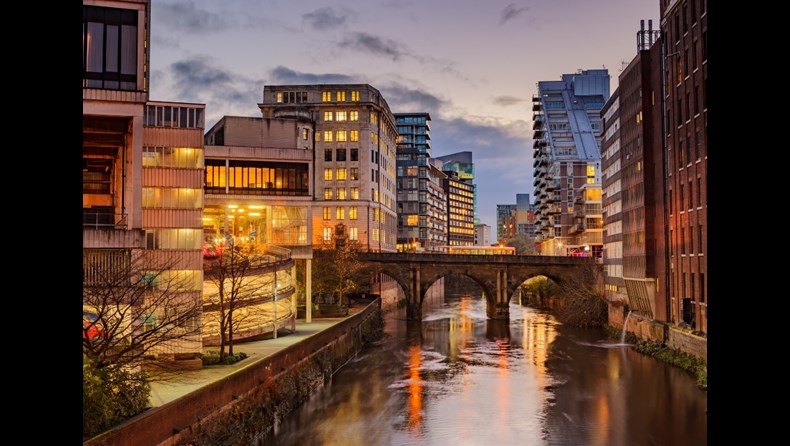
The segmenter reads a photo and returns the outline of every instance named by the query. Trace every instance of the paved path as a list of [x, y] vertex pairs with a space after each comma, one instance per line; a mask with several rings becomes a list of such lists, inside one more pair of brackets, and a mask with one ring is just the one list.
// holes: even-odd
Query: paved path
[[[306, 324], [304, 319], [297, 319], [295, 333], [284, 334], [287, 330], [280, 330], [277, 339], [270, 339], [234, 344], [234, 353], [243, 352], [247, 354], [247, 358], [232, 365], [210, 366], [197, 370], [187, 371], [168, 381], [156, 382], [151, 382], [151, 392], [150, 403], [153, 408], [163, 405], [199, 388], [221, 379], [236, 371], [303, 340], [344, 320], [344, 318], [327, 318], [325, 319], [314, 319], [310, 324]], [[205, 347], [203, 351], [219, 349], [217, 347]], [[352, 308], [351, 313], [361, 310]]]

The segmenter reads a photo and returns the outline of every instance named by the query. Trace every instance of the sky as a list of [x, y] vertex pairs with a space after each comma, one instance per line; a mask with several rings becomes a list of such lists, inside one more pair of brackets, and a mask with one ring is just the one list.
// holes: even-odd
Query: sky
[[641, 20], [653, 19], [654, 29], [659, 27], [659, 0], [369, 0], [365, 1], [263, 0], [151, 0], [151, 100], [206, 103], [206, 130], [224, 115], [259, 117], [264, 85], [340, 83], [367, 83], [380, 90], [394, 113], [427, 112], [431, 115], [431, 156], [441, 156], [460, 151], [472, 151], [478, 194], [478, 211], [481, 222], [496, 227], [496, 204], [516, 204], [516, 193], [528, 193], [534, 203], [531, 98], [541, 80], [559, 80], [562, 74], [585, 69], [608, 68], [613, 92], [621, 69], [636, 56], [636, 36]]

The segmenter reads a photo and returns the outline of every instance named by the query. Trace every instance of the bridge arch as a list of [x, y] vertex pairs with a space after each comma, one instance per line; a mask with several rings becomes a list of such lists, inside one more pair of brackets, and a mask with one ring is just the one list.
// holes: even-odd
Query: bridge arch
[[367, 262], [372, 269], [390, 276], [400, 285], [407, 297], [407, 315], [409, 319], [421, 320], [422, 313], [421, 308], [426, 292], [431, 285], [441, 278], [453, 273], [468, 276], [480, 286], [487, 300], [487, 314], [490, 319], [509, 319], [509, 302], [515, 291], [522, 283], [531, 277], [543, 275], [559, 283], [579, 274], [580, 266], [594, 264], [594, 259], [588, 258], [543, 256], [481, 255], [439, 254], [431, 253], [365, 253], [360, 256], [360, 260]]

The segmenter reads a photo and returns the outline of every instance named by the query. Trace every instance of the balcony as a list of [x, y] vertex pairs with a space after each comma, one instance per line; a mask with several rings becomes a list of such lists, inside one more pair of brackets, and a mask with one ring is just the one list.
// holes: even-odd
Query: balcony
[[541, 100], [539, 96], [533, 96], [533, 100], [532, 111], [534, 112], [541, 111], [542, 109], [542, 105]]
[[558, 179], [552, 179], [546, 182], [546, 189], [549, 190], [556, 190], [560, 189], [560, 183]]
[[585, 228], [584, 224], [582, 223], [576, 223], [570, 227], [569, 234], [569, 235], [574, 234], [576, 234], [584, 232]]
[[542, 138], [545, 134], [545, 128], [541, 126], [540, 128], [534, 129], [533, 138]]
[[562, 207], [558, 205], [554, 204], [556, 205], [549, 205], [547, 210], [546, 213], [549, 214], [561, 214], [562, 212]]
[[535, 169], [535, 173], [536, 177], [544, 177], [548, 172], [548, 171], [545, 167], [541, 166]]
[[533, 117], [533, 130], [536, 130], [544, 127], [545, 119], [543, 115], [541, 114], [535, 114]]

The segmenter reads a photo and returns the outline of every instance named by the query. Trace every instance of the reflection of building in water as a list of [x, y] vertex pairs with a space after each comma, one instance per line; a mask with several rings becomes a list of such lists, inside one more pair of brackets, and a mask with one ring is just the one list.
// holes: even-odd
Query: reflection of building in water
[[422, 364], [422, 360], [421, 356], [422, 352], [420, 345], [412, 345], [409, 350], [409, 383], [408, 387], [409, 399], [409, 407], [408, 422], [409, 430], [414, 433], [420, 433], [422, 430], [422, 423], [423, 381], [420, 375], [420, 368]]
[[536, 375], [542, 388], [549, 384], [546, 380], [548, 374], [548, 370], [545, 363], [549, 355], [549, 347], [556, 337], [557, 333], [551, 321], [551, 315], [536, 313], [524, 319], [523, 337], [522, 346], [525, 351], [525, 356], [536, 366]]

